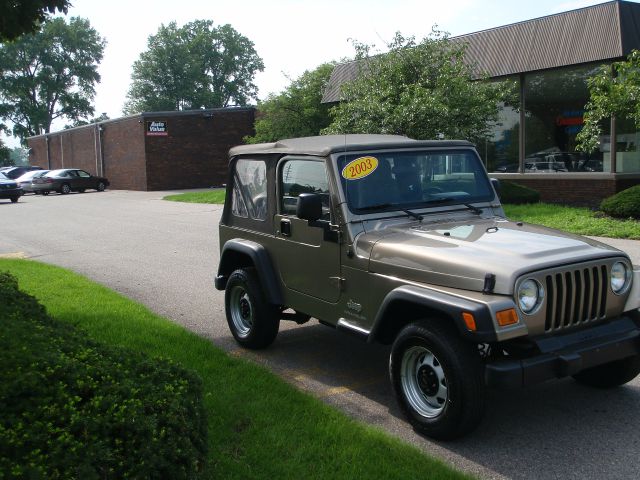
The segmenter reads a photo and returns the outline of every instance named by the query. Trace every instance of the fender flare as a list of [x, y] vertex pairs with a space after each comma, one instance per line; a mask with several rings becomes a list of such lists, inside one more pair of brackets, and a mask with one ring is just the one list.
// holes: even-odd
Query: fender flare
[[[493, 321], [492, 310], [488, 304], [460, 297], [443, 292], [415, 286], [401, 286], [388, 293], [380, 307], [372, 328], [367, 339], [368, 342], [374, 342], [388, 323], [394, 320], [387, 317], [387, 312], [398, 302], [408, 303], [427, 308], [441, 313], [452, 319], [457, 331], [465, 338], [481, 343], [497, 341], [497, 337]], [[474, 317], [477, 327], [476, 331], [471, 331], [467, 328], [462, 316], [463, 312], [471, 313]], [[505, 300], [505, 308], [513, 304]]]
[[229, 275], [239, 267], [247, 265], [239, 265], [237, 262], [238, 255], [245, 256], [250, 259], [257, 272], [257, 274], [266, 297], [269, 302], [276, 305], [283, 305], [283, 298], [280, 286], [280, 282], [270, 257], [266, 249], [258, 243], [243, 239], [236, 238], [227, 241], [224, 245], [221, 252], [218, 273], [215, 279], [215, 287], [219, 290], [225, 290]]

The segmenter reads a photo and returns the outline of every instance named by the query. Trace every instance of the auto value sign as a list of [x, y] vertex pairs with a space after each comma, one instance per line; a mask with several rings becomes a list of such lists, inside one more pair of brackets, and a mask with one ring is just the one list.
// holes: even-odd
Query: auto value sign
[[168, 136], [167, 121], [147, 121], [146, 124], [146, 136]]

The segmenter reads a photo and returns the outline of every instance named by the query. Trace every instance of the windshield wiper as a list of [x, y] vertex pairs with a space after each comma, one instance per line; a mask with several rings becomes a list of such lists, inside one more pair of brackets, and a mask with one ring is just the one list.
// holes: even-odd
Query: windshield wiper
[[[426, 203], [435, 204], [448, 202], [453, 201], [460, 200], [460, 198], [452, 197], [441, 197], [443, 198], [438, 198], [426, 201]], [[479, 208], [469, 203], [461, 202], [460, 204], [465, 206], [475, 214], [479, 215], [482, 214], [482, 209]]]
[[389, 203], [383, 203], [381, 204], [371, 205], [359, 208], [358, 210], [363, 211], [367, 211], [374, 210], [383, 209], [391, 207], [394, 207], [406, 213], [410, 216], [420, 221], [423, 221], [423, 216], [420, 215], [407, 209], [402, 208], [398, 207], [393, 204]]
[[463, 203], [463, 205], [467, 207], [469, 209], [475, 214], [480, 215], [482, 214], [482, 209], [479, 208], [472, 205], [468, 203]]
[[410, 210], [406, 209], [401, 209], [402, 211], [406, 213], [410, 216], [418, 220], [418, 221], [422, 221], [423, 220], [423, 216], [416, 213]]

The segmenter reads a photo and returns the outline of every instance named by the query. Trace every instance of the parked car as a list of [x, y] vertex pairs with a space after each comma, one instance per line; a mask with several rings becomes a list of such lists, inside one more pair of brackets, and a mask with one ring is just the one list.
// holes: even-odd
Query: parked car
[[19, 201], [19, 197], [23, 195], [23, 191], [14, 180], [10, 179], [1, 172], [0, 173], [0, 199], [10, 199], [13, 204]]
[[[231, 148], [225, 206], [219, 224], [220, 261], [214, 286], [225, 291], [226, 321], [237, 344], [250, 349], [265, 348], [276, 339], [281, 320], [302, 324], [315, 318], [322, 324], [370, 342], [390, 344], [389, 378], [401, 410], [417, 431], [438, 439], [451, 439], [474, 430], [483, 416], [486, 388], [526, 387], [552, 379], [572, 377], [582, 385], [609, 389], [632, 381], [640, 372], [640, 270], [625, 253], [595, 240], [506, 219], [498, 197], [499, 183], [490, 181], [474, 145], [465, 141], [417, 141], [396, 135], [327, 135]], [[611, 392], [606, 399], [615, 403], [617, 397]]]
[[40, 192], [45, 195], [52, 191], [55, 191], [61, 194], [67, 194], [72, 191], [76, 191], [81, 193], [88, 189], [94, 189], [100, 192], [105, 190], [109, 183], [108, 179], [102, 177], [94, 176], [83, 170], [79, 169], [59, 169], [50, 171], [42, 176], [38, 178], [33, 179], [31, 188], [36, 193]]
[[2, 170], [2, 173], [7, 177], [14, 180], [22, 175], [27, 172], [35, 170], [42, 170], [42, 168], [38, 166], [13, 166], [11, 167], [7, 167]]
[[525, 173], [546, 173], [563, 172], [567, 172], [568, 170], [563, 162], [545, 161], [528, 161], [531, 159], [525, 159]]
[[49, 170], [33, 170], [25, 173], [16, 179], [16, 181], [21, 189], [22, 189], [24, 193], [30, 192], [32, 193], [36, 193], [32, 188], [32, 182], [34, 178], [37, 178], [49, 172]]

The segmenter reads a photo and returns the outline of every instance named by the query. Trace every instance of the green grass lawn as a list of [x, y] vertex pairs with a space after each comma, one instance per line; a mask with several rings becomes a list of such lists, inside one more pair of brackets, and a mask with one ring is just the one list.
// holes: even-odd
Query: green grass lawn
[[191, 192], [166, 196], [162, 199], [171, 201], [193, 203], [222, 204], [224, 203], [225, 195], [225, 189], [218, 189], [199, 192]]
[[54, 318], [77, 325], [96, 341], [125, 347], [170, 359], [200, 374], [204, 384], [204, 399], [208, 417], [210, 455], [203, 478], [245, 479], [280, 478], [304, 478], [359, 479], [364, 478], [405, 479], [412, 478], [453, 479], [470, 478], [427, 456], [418, 450], [378, 430], [359, 423], [309, 395], [299, 391], [265, 369], [245, 360], [231, 357], [208, 341], [163, 318], [152, 313], [145, 307], [76, 274], [60, 268], [27, 260], [0, 259], [0, 271], [8, 271], [17, 277], [22, 290], [36, 297]]
[[538, 203], [540, 204], [512, 205], [505, 205], [504, 209], [508, 219], [543, 225], [548, 227], [555, 228], [577, 234], [615, 238], [640, 239], [640, 222], [636, 220], [625, 220], [608, 217], [600, 212], [595, 212], [587, 208], [570, 207], [552, 204]]

